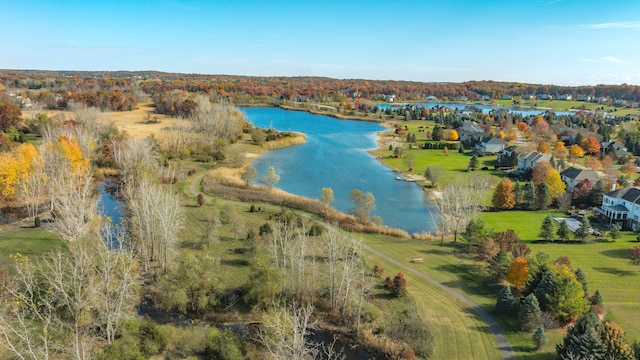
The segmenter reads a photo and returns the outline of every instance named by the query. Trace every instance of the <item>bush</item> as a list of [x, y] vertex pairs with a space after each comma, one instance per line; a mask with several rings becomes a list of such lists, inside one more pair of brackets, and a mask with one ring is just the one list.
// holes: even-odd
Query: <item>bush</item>
[[41, 221], [40, 217], [36, 216], [34, 220], [34, 225], [37, 229], [38, 228], [41, 226]]
[[198, 206], [202, 207], [205, 203], [205, 199], [203, 195], [202, 194], [198, 194], [197, 196], [197, 200]]
[[213, 328], [209, 332], [208, 336], [206, 353], [211, 360], [242, 360], [246, 358], [246, 350], [244, 346], [244, 342], [230, 330], [226, 330], [221, 332], [217, 329]]

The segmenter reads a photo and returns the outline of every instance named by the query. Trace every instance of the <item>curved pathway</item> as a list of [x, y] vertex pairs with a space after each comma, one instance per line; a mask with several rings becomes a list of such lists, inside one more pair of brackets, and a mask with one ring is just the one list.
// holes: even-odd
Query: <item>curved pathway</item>
[[[366, 250], [423, 279], [437, 286], [457, 299], [461, 301], [468, 306], [479, 315], [481, 319], [485, 322], [495, 339], [502, 358], [506, 360], [515, 360], [515, 356], [511, 347], [505, 335], [497, 323], [490, 314], [477, 304], [457, 291], [439, 282], [433, 278], [411, 267], [364, 243], [349, 235], [346, 235], [353, 241], [357, 242]], [[190, 193], [196, 197], [199, 193], [198, 188], [205, 174], [200, 174], [193, 179], [190, 184]], [[301, 214], [306, 217], [311, 217], [305, 214]]]

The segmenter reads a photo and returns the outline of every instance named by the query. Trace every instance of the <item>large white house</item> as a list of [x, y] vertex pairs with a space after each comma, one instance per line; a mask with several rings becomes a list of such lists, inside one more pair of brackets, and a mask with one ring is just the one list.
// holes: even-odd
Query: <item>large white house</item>
[[569, 168], [560, 173], [560, 175], [562, 180], [566, 183], [567, 187], [567, 192], [571, 194], [579, 183], [585, 180], [589, 180], [593, 184], [598, 181], [599, 178], [597, 172], [593, 170], [581, 169], [573, 168]]
[[533, 169], [538, 164], [542, 162], [550, 162], [551, 158], [551, 154], [545, 154], [538, 152], [526, 152], [528, 153], [523, 153], [518, 156], [517, 173], [524, 173], [529, 170]]
[[600, 208], [596, 208], [596, 213], [600, 219], [610, 225], [620, 225], [626, 229], [636, 230], [640, 229], [640, 188], [636, 187], [632, 187], [614, 190], [604, 194], [602, 204]]

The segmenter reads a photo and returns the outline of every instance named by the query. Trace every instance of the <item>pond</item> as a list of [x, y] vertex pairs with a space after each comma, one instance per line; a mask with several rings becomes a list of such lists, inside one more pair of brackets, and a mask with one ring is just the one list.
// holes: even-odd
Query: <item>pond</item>
[[[126, 207], [124, 202], [118, 198], [119, 190], [120, 190], [115, 182], [110, 179], [106, 179], [98, 185], [98, 210], [102, 216], [108, 217], [111, 221], [113, 227], [118, 231], [126, 231], [126, 221], [127, 217], [126, 212]], [[126, 244], [121, 244], [116, 234], [103, 234], [110, 249], [116, 249]], [[128, 237], [125, 233], [125, 239]]]
[[339, 120], [332, 117], [312, 114], [305, 112], [283, 110], [279, 108], [245, 107], [240, 109], [247, 115], [248, 121], [261, 128], [274, 128], [281, 131], [289, 130], [306, 133], [307, 139], [304, 144], [266, 152], [252, 163], [259, 173], [259, 178], [266, 174], [269, 167], [273, 166], [281, 180], [275, 186], [290, 193], [312, 198], [320, 199], [323, 188], [332, 188], [336, 201], [330, 205], [343, 212], [349, 212], [353, 207], [349, 197], [351, 191], [357, 189], [372, 193], [375, 198], [376, 208], [371, 212], [372, 216], [380, 216], [387, 226], [412, 232], [433, 231], [437, 212], [428, 200], [425, 192], [413, 182], [395, 180], [399, 174], [392, 171], [366, 151], [377, 148], [377, 132], [385, 130], [379, 123], [348, 120]]

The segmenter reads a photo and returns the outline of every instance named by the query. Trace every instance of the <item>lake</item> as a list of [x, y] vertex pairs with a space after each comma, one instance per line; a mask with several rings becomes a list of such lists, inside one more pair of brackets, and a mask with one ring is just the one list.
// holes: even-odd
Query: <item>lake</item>
[[252, 163], [259, 173], [259, 178], [265, 175], [269, 167], [273, 166], [280, 177], [277, 187], [290, 193], [317, 199], [321, 197], [321, 188], [332, 188], [336, 201], [330, 205], [341, 211], [348, 212], [354, 207], [349, 198], [350, 192], [355, 189], [370, 192], [375, 196], [376, 208], [371, 212], [371, 216], [379, 215], [387, 226], [403, 229], [409, 232], [433, 231], [434, 225], [433, 214], [437, 213], [421, 188], [414, 183], [395, 180], [399, 174], [392, 171], [366, 151], [377, 148], [377, 133], [386, 129], [379, 124], [372, 122], [341, 120], [328, 116], [316, 115], [301, 111], [289, 111], [278, 108], [252, 107], [242, 107], [241, 110], [246, 114], [248, 121], [259, 127], [266, 128], [272, 127], [281, 131], [289, 130], [306, 133], [307, 139], [304, 144], [266, 152]]

